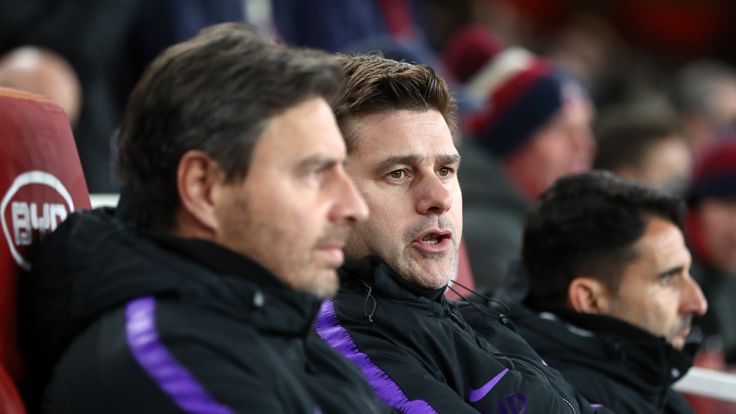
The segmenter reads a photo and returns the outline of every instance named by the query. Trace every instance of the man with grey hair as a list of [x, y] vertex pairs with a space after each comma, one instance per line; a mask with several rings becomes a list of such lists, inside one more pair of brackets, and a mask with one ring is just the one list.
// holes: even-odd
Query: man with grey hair
[[190, 40], [169, 48], [151, 64], [133, 93], [119, 134], [119, 169], [124, 185], [118, 209], [75, 213], [50, 237], [35, 261], [26, 304], [31, 328], [29, 346], [31, 373], [46, 412], [105, 413], [372, 413], [389, 411], [376, 397], [362, 375], [346, 360], [319, 339], [310, 329], [322, 300], [337, 291], [336, 269], [343, 263], [343, 249], [351, 226], [367, 217], [367, 206], [343, 167], [347, 151], [330, 106], [342, 83], [340, 65], [329, 55], [274, 45], [243, 25], [227, 24], [209, 28]]

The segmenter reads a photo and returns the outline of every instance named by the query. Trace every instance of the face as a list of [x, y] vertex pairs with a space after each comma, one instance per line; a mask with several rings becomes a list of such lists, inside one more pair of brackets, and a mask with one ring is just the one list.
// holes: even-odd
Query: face
[[615, 294], [607, 294], [603, 312], [619, 318], [650, 332], [657, 336], [663, 337], [676, 348], [681, 349], [689, 331], [692, 317], [702, 315], [707, 311], [707, 303], [699, 286], [692, 278], [689, 273], [691, 258], [681, 231], [671, 222], [658, 218], [653, 218], [649, 220], [644, 236], [633, 246], [639, 255], [625, 270], [621, 277], [619, 288]]
[[559, 112], [546, 124], [535, 132], [533, 136], [523, 148], [510, 156], [506, 161], [511, 167], [525, 192], [534, 197], [547, 189], [559, 178], [565, 175], [582, 172], [590, 169], [595, 149], [595, 145], [591, 130], [592, 109], [589, 103], [583, 98], [567, 99]]
[[462, 229], [462, 201], [457, 175], [460, 160], [450, 130], [440, 113], [434, 110], [424, 112], [400, 110], [363, 116], [349, 122], [347, 128], [355, 139], [355, 145], [348, 158], [347, 169], [365, 198], [371, 212], [369, 219], [357, 225], [348, 242], [346, 252], [349, 258], [358, 259], [367, 255], [376, 255], [405, 278], [423, 287], [438, 288], [446, 285], [457, 269], [457, 255]]
[[647, 151], [638, 180], [653, 187], [668, 190], [681, 190], [687, 181], [692, 162], [692, 154], [685, 140], [678, 136], [674, 136], [660, 140], [651, 146]]
[[698, 212], [702, 226], [707, 250], [710, 255], [711, 260], [720, 270], [732, 273], [736, 273], [736, 201], [729, 200], [707, 199], [701, 202]]
[[222, 184], [214, 194], [219, 229], [215, 241], [258, 262], [292, 288], [325, 297], [335, 294], [338, 284], [336, 269], [343, 263], [343, 248], [352, 224], [367, 217], [367, 206], [343, 168], [347, 151], [330, 107], [324, 100], [315, 98], [295, 106], [270, 120], [255, 146], [248, 174], [243, 180]]

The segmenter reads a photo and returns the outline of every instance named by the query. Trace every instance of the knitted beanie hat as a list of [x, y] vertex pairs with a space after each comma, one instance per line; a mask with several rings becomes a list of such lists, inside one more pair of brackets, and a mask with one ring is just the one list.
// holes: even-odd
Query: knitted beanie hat
[[490, 32], [484, 27], [480, 25], [470, 25], [456, 31], [448, 41], [441, 56], [442, 61], [449, 72], [454, 78], [462, 84], [469, 82], [472, 78], [477, 73], [504, 48], [501, 42]]
[[736, 139], [732, 138], [719, 141], [707, 149], [695, 164], [688, 191], [688, 205], [693, 206], [702, 200], [710, 198], [729, 199], [736, 199]]
[[522, 148], [529, 140], [534, 132], [550, 120], [562, 107], [567, 89], [576, 88], [584, 95], [580, 86], [567, 79], [547, 61], [536, 56], [523, 48], [509, 48], [500, 53], [472, 78], [467, 87], [472, 98], [480, 100], [485, 97], [488, 103], [486, 109], [470, 117], [467, 121], [468, 128], [481, 144], [496, 155], [502, 157], [513, 153]]
[[468, 97], [483, 109], [465, 118], [464, 123], [471, 134], [475, 136], [481, 145], [497, 156], [505, 156], [522, 148], [529, 140], [535, 131], [549, 121], [562, 107], [565, 100], [577, 96], [587, 99], [587, 95], [582, 86], [553, 67], [551, 63], [522, 48], [504, 48], [500, 41], [483, 26], [471, 25], [457, 31], [448, 42], [442, 58], [447, 68], [454, 77], [465, 84]]

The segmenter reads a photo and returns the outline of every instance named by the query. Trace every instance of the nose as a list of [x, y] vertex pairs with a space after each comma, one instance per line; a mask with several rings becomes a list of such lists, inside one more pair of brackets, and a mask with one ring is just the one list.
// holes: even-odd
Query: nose
[[699, 285], [692, 277], [688, 277], [686, 281], [685, 291], [684, 292], [681, 301], [681, 314], [688, 314], [700, 316], [704, 315], [707, 311], [708, 305], [707, 301]]
[[416, 192], [416, 210], [420, 215], [433, 214], [439, 215], [448, 211], [452, 205], [452, 194], [446, 185], [453, 185], [442, 182], [433, 172], [431, 175], [421, 180], [414, 189]]
[[567, 121], [566, 125], [569, 142], [570, 153], [576, 154], [578, 160], [588, 164], [585, 169], [589, 168], [594, 154], [596, 150], [596, 143], [593, 134], [591, 123], [593, 114], [593, 110], [586, 102], [579, 102], [572, 105], [568, 105], [566, 108]]
[[356, 222], [365, 220], [369, 214], [369, 210], [365, 200], [353, 181], [341, 165], [338, 169], [338, 177], [339, 185], [335, 186], [337, 202], [333, 206], [330, 218], [334, 221], [339, 221]]
[[584, 165], [584, 169], [590, 168], [596, 145], [589, 125], [578, 125], [572, 126], [569, 132], [569, 145], [570, 153], [575, 154], [576, 161]]

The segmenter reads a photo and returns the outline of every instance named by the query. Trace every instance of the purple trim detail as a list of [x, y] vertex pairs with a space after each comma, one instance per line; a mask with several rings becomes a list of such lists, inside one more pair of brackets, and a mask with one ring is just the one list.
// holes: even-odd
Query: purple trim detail
[[508, 369], [505, 369], [502, 371], [480, 388], [475, 390], [473, 389], [469, 390], [467, 398], [468, 402], [473, 403], [478, 401], [485, 397], [509, 371]]
[[229, 408], [215, 401], [189, 371], [177, 361], [160, 340], [156, 329], [155, 312], [155, 301], [153, 297], [148, 296], [133, 300], [126, 305], [126, 323], [125, 323], [127, 342], [134, 359], [159, 386], [163, 391], [171, 397], [179, 408], [188, 413], [197, 414], [233, 414]]
[[317, 334], [328, 344], [352, 361], [363, 373], [379, 397], [389, 405], [403, 413], [412, 414], [429, 413], [436, 414], [437, 412], [424, 400], [409, 400], [397, 384], [364, 353], [359, 350], [348, 332], [340, 324], [337, 317], [332, 299], [328, 299], [322, 303], [315, 327]]
[[590, 406], [593, 410], [597, 410], [604, 407], [602, 404], [592, 403], [591, 402]]

